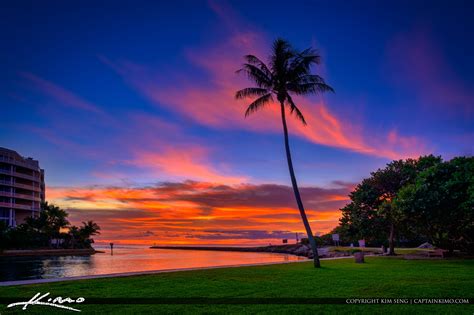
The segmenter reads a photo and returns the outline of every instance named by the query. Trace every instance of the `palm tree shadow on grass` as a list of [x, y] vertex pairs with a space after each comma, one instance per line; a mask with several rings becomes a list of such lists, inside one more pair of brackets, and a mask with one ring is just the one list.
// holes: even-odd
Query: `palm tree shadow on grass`
[[298, 207], [314, 255], [314, 267], [319, 268], [320, 264], [315, 240], [303, 204], [298, 187], [291, 156], [286, 118], [286, 106], [290, 111], [300, 122], [306, 125], [305, 118], [293, 100], [292, 96], [297, 95], [301, 96], [335, 91], [320, 76], [311, 73], [311, 66], [320, 64], [321, 59], [316, 50], [310, 48], [300, 51], [293, 48], [290, 43], [282, 39], [276, 39], [273, 44], [272, 51], [268, 65], [254, 55], [244, 55], [245, 62], [237, 73], [244, 73], [256, 86], [242, 89], [236, 92], [235, 99], [255, 98], [245, 111], [245, 117], [274, 102], [275, 97], [280, 106], [286, 154], [293, 190]]

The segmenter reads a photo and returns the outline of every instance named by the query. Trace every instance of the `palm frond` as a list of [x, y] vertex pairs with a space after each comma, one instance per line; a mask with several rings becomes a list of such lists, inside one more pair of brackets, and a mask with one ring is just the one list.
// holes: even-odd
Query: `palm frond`
[[321, 58], [317, 51], [313, 49], [309, 48], [297, 54], [293, 59], [289, 65], [288, 74], [291, 81], [299, 77], [304, 76], [310, 74], [311, 69], [311, 65], [316, 64], [320, 64]]
[[276, 80], [285, 76], [288, 69], [288, 65], [295, 56], [296, 52], [287, 40], [279, 38], [274, 41], [273, 46], [273, 52], [271, 58], [270, 67], [273, 74]]
[[270, 92], [268, 90], [263, 88], [258, 88], [252, 87], [250, 88], [245, 88], [240, 90], [236, 92], [235, 97], [237, 99], [242, 99], [250, 97], [259, 97], [268, 93]]
[[313, 75], [309, 74], [296, 78], [291, 82], [287, 83], [287, 89], [292, 92], [298, 95], [303, 95], [313, 93], [334, 92], [333, 88], [326, 83], [323, 78], [317, 75]]
[[298, 95], [319, 94], [319, 93], [330, 92], [334, 92], [334, 89], [330, 86], [324, 83], [306, 83], [304, 84], [288, 84], [287, 87], [288, 91], [292, 92]]
[[282, 56], [281, 55], [290, 51], [293, 51], [293, 49], [290, 43], [286, 40], [282, 38], [277, 38], [273, 43], [273, 51], [274, 57], [278, 55]]
[[267, 88], [271, 87], [271, 81], [272, 83], [271, 77], [268, 77], [261, 69], [254, 65], [252, 64], [247, 63], [243, 64], [241, 69], [237, 70], [237, 74], [243, 72], [247, 75], [249, 79], [256, 83], [260, 88]]
[[290, 95], [296, 95], [317, 94], [325, 92], [334, 92], [333, 88], [326, 83], [322, 77], [312, 73], [312, 65], [317, 65], [321, 63], [321, 58], [317, 50], [310, 48], [300, 51], [294, 49], [290, 43], [284, 39], [278, 38], [273, 42], [272, 51], [268, 63], [263, 62], [261, 59], [253, 55], [248, 55], [244, 56], [245, 61], [238, 73], [242, 72], [246, 74], [250, 80], [255, 83], [255, 87], [248, 88], [237, 91], [235, 95], [236, 100], [251, 97], [257, 98], [247, 107], [245, 113], [246, 117], [262, 108], [266, 105], [273, 101], [273, 97], [286, 106], [288, 106], [292, 114], [306, 126], [306, 121], [301, 111], [295, 104]]
[[300, 76], [294, 80], [296, 82], [301, 84], [308, 83], [325, 83], [324, 79], [321, 76], [312, 74], [308, 74]]
[[245, 113], [245, 117], [246, 117], [262, 108], [270, 102], [274, 101], [273, 100], [271, 92], [267, 94], [262, 96], [257, 99], [249, 105]]
[[294, 113], [297, 119], [299, 120], [304, 124], [302, 125], [307, 125], [307, 124], [303, 115], [292, 99], [290, 95], [287, 95], [287, 99], [289, 104], [290, 104], [290, 113]]
[[247, 63], [252, 64], [258, 67], [270, 78], [272, 77], [272, 74], [268, 67], [262, 60], [255, 56], [250, 54], [243, 57], [247, 60]]
[[306, 65], [315, 63], [313, 64], [319, 65], [321, 61], [321, 57], [316, 49], [310, 48], [308, 48], [296, 54], [296, 58], [292, 61], [291, 65], [291, 68], [295, 68], [302, 64]]

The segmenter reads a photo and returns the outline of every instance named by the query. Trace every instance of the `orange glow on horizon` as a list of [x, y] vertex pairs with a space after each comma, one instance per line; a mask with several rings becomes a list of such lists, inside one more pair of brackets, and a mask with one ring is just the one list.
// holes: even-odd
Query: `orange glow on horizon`
[[[278, 243], [284, 238], [292, 238], [296, 232], [304, 234], [304, 229], [290, 189], [286, 190], [289, 194], [276, 203], [273, 197], [261, 199], [254, 191], [264, 189], [270, 194], [274, 194], [273, 189], [277, 186], [279, 195], [283, 186], [242, 184], [229, 186], [199, 182], [184, 182], [177, 186], [135, 187], [48, 187], [48, 197], [49, 201], [67, 209], [73, 224], [92, 219], [102, 227], [102, 234], [96, 237], [97, 242], [113, 242], [119, 244], [207, 244], [226, 245], [233, 244], [248, 245]], [[318, 188], [319, 194], [309, 195], [311, 204], [317, 205], [306, 210], [315, 233], [327, 233], [338, 224], [340, 213], [339, 209], [348, 199], [347, 194], [337, 194], [330, 190], [323, 192]]]

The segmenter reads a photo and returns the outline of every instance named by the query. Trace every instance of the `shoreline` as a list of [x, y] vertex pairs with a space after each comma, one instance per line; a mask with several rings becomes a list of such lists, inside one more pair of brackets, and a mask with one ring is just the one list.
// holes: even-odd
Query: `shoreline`
[[81, 256], [86, 255], [92, 255], [98, 253], [104, 253], [104, 251], [99, 251], [92, 248], [89, 249], [44, 249], [22, 250], [8, 250], [0, 251], [0, 257], [8, 257], [31, 256], [62, 256], [77, 255]]
[[[302, 244], [286, 244], [284, 245], [271, 245], [267, 246], [245, 247], [219, 246], [152, 246], [148, 248], [153, 249], [181, 250], [190, 250], [213, 251], [220, 251], [243, 252], [251, 252], [270, 253], [289, 254], [297, 256], [301, 256], [305, 257], [312, 258], [312, 252], [309, 246]], [[320, 257], [322, 256], [320, 252]]]

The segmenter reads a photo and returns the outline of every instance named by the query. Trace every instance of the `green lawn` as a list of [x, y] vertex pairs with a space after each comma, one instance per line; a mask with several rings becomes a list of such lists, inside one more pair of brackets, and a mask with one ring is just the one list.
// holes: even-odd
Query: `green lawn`
[[[237, 297], [242, 298], [303, 298], [326, 297], [359, 298], [422, 298], [474, 298], [474, 260], [405, 260], [398, 258], [366, 257], [366, 264], [355, 264], [352, 259], [335, 260], [322, 262], [323, 267], [319, 270], [312, 268], [311, 263], [297, 263], [277, 265], [180, 272], [155, 275], [62, 282], [49, 284], [9, 287], [0, 287], [0, 297], [18, 297], [19, 301], [31, 298], [36, 292], [50, 292], [54, 296], [69, 296], [73, 298], [83, 296], [87, 299], [108, 297], [130, 300], [135, 297], [174, 298], [204, 297], [213, 298]], [[268, 304], [264, 305], [174, 305], [167, 304], [127, 305], [89, 305], [83, 304], [76, 306], [85, 313], [115, 313], [119, 314], [144, 313], [259, 313], [263, 314], [306, 313], [335, 313], [339, 314], [366, 313], [399, 313], [474, 314], [474, 305], [293, 305]], [[44, 306], [31, 306], [28, 313], [52, 313], [54, 309]], [[23, 313], [18, 307], [15, 312], [1, 305], [0, 314]], [[61, 313], [73, 313], [67, 311]]]

